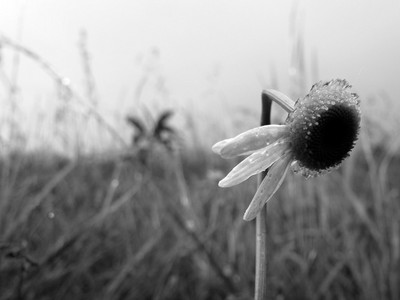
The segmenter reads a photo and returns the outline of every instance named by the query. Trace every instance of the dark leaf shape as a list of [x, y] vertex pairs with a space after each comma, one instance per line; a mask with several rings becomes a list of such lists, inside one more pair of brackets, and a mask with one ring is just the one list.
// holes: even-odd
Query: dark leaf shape
[[146, 133], [146, 129], [144, 125], [141, 121], [136, 118], [129, 116], [126, 119], [127, 122], [134, 127], [137, 131], [133, 136], [132, 141], [134, 144], [136, 143], [144, 137], [145, 137]]
[[169, 134], [174, 135], [176, 132], [176, 130], [169, 126], [164, 125], [166, 126], [162, 127], [161, 131], [162, 132], [160, 133], [165, 132]]
[[146, 129], [142, 122], [134, 117], [128, 116], [126, 119], [128, 123], [134, 127], [138, 130], [140, 134], [145, 134], [146, 130]]
[[160, 137], [163, 131], [168, 131], [172, 133], [174, 130], [168, 126], [166, 124], [167, 120], [173, 115], [173, 111], [166, 111], [162, 113], [158, 119], [154, 128], [153, 134], [156, 138]]

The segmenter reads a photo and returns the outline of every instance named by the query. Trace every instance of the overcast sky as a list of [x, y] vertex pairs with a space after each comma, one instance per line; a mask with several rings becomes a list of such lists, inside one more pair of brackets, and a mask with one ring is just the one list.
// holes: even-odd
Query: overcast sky
[[[144, 77], [148, 77], [147, 84], [162, 92], [153, 94], [150, 87], [140, 101], [165, 101], [166, 106], [176, 103], [208, 107], [216, 102], [255, 108], [259, 103], [260, 90], [277, 82], [282, 92], [289, 92], [289, 76], [294, 26], [296, 35], [301, 34], [305, 49], [305, 67], [308, 75], [307, 84], [312, 84], [311, 75], [318, 75], [318, 79], [347, 78], [358, 93], [363, 97], [384, 91], [394, 99], [400, 99], [400, 2], [392, 0], [324, 1], [318, 0], [298, 1], [228, 1], [204, 0], [200, 1], [182, 0], [159, 1], [153, 0], [26, 0], [0, 0], [0, 33], [18, 41], [40, 55], [53, 65], [61, 74], [71, 79], [75, 86], [82, 87], [84, 80], [78, 46], [80, 31], [85, 30], [87, 34], [87, 44], [91, 57], [92, 66], [102, 104], [112, 109], [124, 109], [131, 110], [137, 100], [137, 89]], [[47, 95], [54, 87], [52, 81], [35, 64], [23, 59], [20, 66], [19, 81], [24, 91], [24, 101], [35, 103], [31, 98]], [[318, 66], [318, 74], [311, 69], [313, 64]]]

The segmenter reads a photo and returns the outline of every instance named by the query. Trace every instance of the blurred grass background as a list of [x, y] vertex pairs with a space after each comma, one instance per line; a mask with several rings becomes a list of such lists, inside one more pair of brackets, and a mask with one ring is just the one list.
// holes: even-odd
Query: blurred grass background
[[[154, 107], [139, 106], [135, 117], [147, 128], [152, 128], [165, 108], [172, 109], [171, 127], [178, 133], [177, 149], [169, 151], [148, 131], [143, 144], [130, 142], [131, 135], [139, 132], [127, 124], [125, 114], [109, 120], [97, 105], [97, 92], [83, 32], [79, 46], [85, 78], [85, 90], [79, 92], [73, 85], [73, 81], [61, 75], [40, 55], [4, 36], [0, 37], [1, 51], [10, 51], [4, 57], [10, 61], [14, 53], [30, 59], [49, 75], [55, 86], [51, 110], [47, 105], [26, 123], [18, 109], [18, 82], [14, 74], [18, 69], [18, 60], [11, 60], [11, 74], [1, 67], [1, 98], [8, 104], [1, 111], [0, 208], [0, 299], [251, 299], [254, 285], [254, 222], [243, 222], [242, 216], [256, 188], [254, 178], [234, 188], [220, 189], [216, 184], [236, 162], [222, 160], [210, 153], [211, 142], [258, 125], [258, 113], [228, 106], [227, 113], [233, 120], [233, 125], [202, 121], [207, 115], [194, 116], [191, 112], [159, 104]], [[363, 124], [359, 141], [351, 156], [340, 169], [324, 177], [309, 180], [290, 174], [275, 197], [268, 205], [269, 288], [271, 299], [400, 299], [400, 203], [399, 194], [400, 146], [398, 113], [391, 108], [391, 99], [383, 95], [363, 98]], [[302, 35], [297, 33], [292, 36], [292, 58], [290, 64], [291, 95], [295, 98], [309, 90], [309, 83], [318, 80], [318, 65], [308, 68], [305, 60]], [[146, 85], [148, 73], [136, 87], [138, 98], [145, 88], [152, 88], [161, 98], [164, 92], [162, 84]], [[275, 110], [275, 122], [283, 122], [283, 115]], [[272, 77], [270, 87], [277, 88]]]

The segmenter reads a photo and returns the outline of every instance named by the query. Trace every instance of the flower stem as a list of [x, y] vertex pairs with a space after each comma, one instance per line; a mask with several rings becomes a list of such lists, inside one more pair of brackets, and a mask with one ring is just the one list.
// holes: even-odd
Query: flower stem
[[[262, 300], [267, 299], [267, 250], [266, 248], [267, 244], [266, 240], [267, 236], [267, 206], [265, 205], [256, 218], [256, 260], [255, 283], [255, 300]], [[262, 105], [261, 122], [261, 126], [266, 125], [270, 125], [271, 121], [270, 119], [272, 99], [268, 93], [262, 93]], [[260, 174], [258, 178], [258, 184], [260, 184], [268, 171], [266, 170]]]
[[[267, 89], [269, 90], [263, 90], [262, 93], [262, 97], [266, 97], [270, 99], [269, 101], [273, 101], [277, 103], [279, 105], [285, 110], [289, 113], [293, 111], [295, 106], [295, 102], [289, 98], [289, 97], [282, 93], [278, 91], [271, 89]], [[270, 124], [266, 124], [264, 125], [268, 125]]]

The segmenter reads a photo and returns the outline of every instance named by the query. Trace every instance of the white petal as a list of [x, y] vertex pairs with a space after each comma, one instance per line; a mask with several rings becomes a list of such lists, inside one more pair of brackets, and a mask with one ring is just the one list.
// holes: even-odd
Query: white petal
[[288, 125], [267, 125], [265, 126], [257, 127], [240, 134], [236, 137], [224, 140], [217, 143], [211, 149], [216, 153], [220, 155], [224, 158], [230, 158], [235, 157], [241, 155], [247, 155], [252, 153], [258, 150], [268, 146], [273, 143], [277, 140], [287, 135], [289, 131]]
[[289, 146], [288, 139], [281, 139], [267, 147], [254, 153], [245, 159], [234, 168], [231, 171], [226, 177], [219, 182], [219, 187], [228, 187], [239, 184], [247, 179], [251, 176], [261, 172], [265, 170], [269, 167], [275, 162], [281, 158], [286, 155], [289, 150]]
[[282, 184], [285, 177], [290, 164], [293, 158], [290, 154], [285, 156], [282, 160], [277, 161], [269, 170], [260, 185], [250, 204], [245, 213], [243, 219], [247, 221], [254, 219], [263, 207], [268, 200], [272, 197]]

